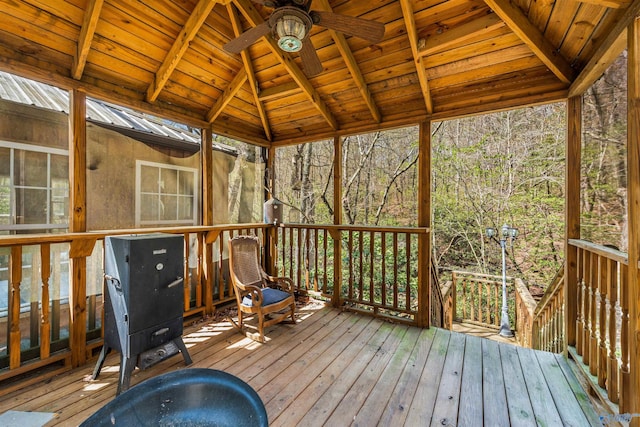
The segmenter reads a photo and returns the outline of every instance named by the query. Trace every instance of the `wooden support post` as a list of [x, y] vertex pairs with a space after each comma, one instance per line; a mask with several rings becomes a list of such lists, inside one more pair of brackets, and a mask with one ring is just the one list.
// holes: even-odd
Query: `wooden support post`
[[[76, 89], [70, 92], [69, 137], [69, 173], [70, 183], [69, 188], [70, 214], [69, 231], [73, 233], [86, 231], [86, 94]], [[70, 310], [70, 323], [69, 332], [72, 366], [76, 367], [85, 363], [87, 358], [86, 349], [86, 255], [72, 256], [70, 253], [70, 296], [69, 300]]]
[[567, 346], [576, 346], [576, 326], [578, 310], [578, 301], [577, 297], [578, 287], [577, 279], [578, 275], [577, 266], [577, 248], [568, 244], [568, 239], [580, 239], [580, 182], [582, 118], [582, 100], [581, 95], [567, 99], [567, 128], [565, 174], [565, 251], [564, 284], [565, 313], [564, 332], [565, 342], [561, 344], [566, 355]]
[[[208, 226], [212, 226], [214, 221], [213, 208], [213, 162], [212, 131], [211, 126], [202, 129], [201, 138], [202, 199], [203, 225]], [[214, 273], [213, 250], [213, 244], [207, 240], [205, 235], [198, 243], [204, 246], [203, 255], [201, 260], [204, 279], [204, 301], [205, 311], [208, 315], [213, 313], [213, 283]]]
[[629, 326], [629, 352], [630, 356], [629, 371], [630, 377], [628, 388], [623, 391], [624, 401], [620, 408], [627, 412], [634, 415], [630, 423], [630, 427], [640, 427], [640, 401], [638, 397], [640, 393], [640, 274], [637, 263], [640, 259], [640, 18], [636, 18], [627, 29], [628, 55], [628, 96], [627, 163], [628, 171], [627, 175], [628, 207], [628, 263], [629, 267], [628, 278]]
[[[333, 175], [334, 197], [334, 224], [339, 226], [342, 222], [342, 140], [337, 135], [334, 139], [334, 171]], [[334, 267], [334, 280], [332, 298], [331, 300], [334, 307], [340, 307], [342, 304], [341, 292], [342, 284], [342, 259], [341, 232], [337, 230], [331, 233], [333, 241], [334, 255], [333, 259]]]
[[[418, 227], [430, 227], [431, 223], [431, 120], [420, 123], [419, 131], [418, 183]], [[418, 306], [417, 323], [419, 327], [428, 328], [430, 325], [431, 313], [431, 242], [430, 233], [420, 234], [418, 238]]]
[[[279, 276], [276, 270], [278, 229], [274, 225], [265, 230], [265, 236], [268, 246], [266, 249], [267, 263], [266, 267], [268, 272], [275, 276]], [[276, 150], [274, 146], [270, 146], [267, 151], [266, 167], [268, 172], [265, 178], [265, 185], [268, 190], [267, 190], [265, 199], [274, 198], [274, 188], [276, 180], [275, 173], [275, 162]]]

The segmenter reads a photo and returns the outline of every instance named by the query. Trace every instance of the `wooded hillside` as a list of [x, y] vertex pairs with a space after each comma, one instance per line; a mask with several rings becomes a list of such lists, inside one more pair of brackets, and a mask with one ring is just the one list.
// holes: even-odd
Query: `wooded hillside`
[[[519, 229], [520, 235], [509, 251], [508, 274], [520, 276], [530, 285], [547, 286], [563, 262], [564, 204], [565, 104], [557, 103], [432, 124], [433, 239], [434, 255], [440, 270], [460, 269], [496, 274], [500, 272], [500, 248], [485, 237], [485, 227], [499, 228], [504, 222]], [[621, 231], [625, 225], [626, 52], [584, 96], [582, 189], [583, 237], [597, 243], [612, 245], [626, 251], [626, 242], [620, 241]], [[342, 223], [349, 224], [417, 226], [417, 181], [418, 129], [413, 127], [348, 137], [343, 140]], [[285, 222], [333, 223], [333, 140], [276, 149], [275, 194], [285, 205]], [[251, 150], [250, 158], [255, 159], [257, 151]]]

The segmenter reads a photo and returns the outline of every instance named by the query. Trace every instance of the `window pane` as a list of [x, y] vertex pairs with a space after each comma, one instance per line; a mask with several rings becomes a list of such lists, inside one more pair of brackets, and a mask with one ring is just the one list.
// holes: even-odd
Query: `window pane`
[[141, 202], [140, 213], [141, 221], [154, 221], [158, 219], [158, 200], [157, 196], [153, 195], [143, 194], [141, 197]]
[[178, 220], [188, 220], [193, 218], [193, 197], [179, 197], [178, 216]]
[[46, 187], [48, 180], [47, 174], [48, 168], [48, 155], [44, 153], [28, 151], [16, 150], [14, 163], [15, 183], [16, 185], [33, 187]]
[[169, 169], [161, 169], [161, 180], [162, 186], [161, 186], [163, 194], [177, 194], [177, 177], [178, 171]]
[[178, 194], [183, 195], [193, 196], [194, 188], [195, 187], [194, 182], [194, 172], [182, 171], [179, 174], [179, 189]]
[[23, 189], [16, 189], [16, 200], [17, 206], [21, 209], [16, 222], [19, 224], [47, 224], [47, 189]]
[[168, 221], [177, 219], [177, 196], [162, 195], [161, 199], [163, 207], [161, 218], [164, 221]]
[[145, 193], [158, 193], [158, 169], [154, 167], [147, 166], [141, 165], [141, 191]]

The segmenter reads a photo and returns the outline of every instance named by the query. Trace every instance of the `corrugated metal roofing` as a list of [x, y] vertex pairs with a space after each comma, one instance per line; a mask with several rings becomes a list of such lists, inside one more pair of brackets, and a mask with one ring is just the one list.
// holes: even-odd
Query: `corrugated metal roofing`
[[[181, 128], [178, 124], [173, 125], [160, 119], [118, 106], [93, 99], [87, 98], [87, 119], [120, 127], [189, 143], [200, 144], [200, 129]], [[65, 113], [69, 114], [69, 96], [67, 92], [58, 88], [6, 73], [0, 71], [0, 98], [6, 100]]]

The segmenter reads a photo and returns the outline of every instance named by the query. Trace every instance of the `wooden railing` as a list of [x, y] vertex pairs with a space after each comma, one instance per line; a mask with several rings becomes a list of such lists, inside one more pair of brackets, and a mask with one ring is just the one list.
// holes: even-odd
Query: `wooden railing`
[[415, 323], [419, 308], [418, 287], [419, 268], [424, 268], [428, 275], [428, 265], [420, 266], [418, 245], [419, 237], [428, 235], [428, 228], [377, 227], [287, 224], [277, 228], [277, 243], [272, 251], [275, 255], [273, 262], [277, 274], [291, 277], [300, 289], [331, 300], [334, 305], [357, 311], [365, 311], [376, 316], [392, 318], [397, 321]]
[[[184, 277], [190, 279], [185, 282], [184, 305], [185, 317], [213, 312], [215, 305], [224, 304], [234, 298], [228, 278], [228, 267], [226, 257], [228, 239], [237, 234], [252, 234], [264, 237], [265, 224], [223, 226], [126, 230], [80, 233], [0, 236], [0, 286], [9, 297], [5, 309], [0, 306], [0, 382], [8, 384], [10, 379], [24, 373], [46, 367], [48, 376], [84, 363], [102, 343], [102, 242], [105, 236], [123, 234], [143, 234], [160, 232], [184, 235], [185, 244]], [[13, 386], [4, 385], [0, 394], [8, 393]]]
[[[102, 334], [103, 240], [105, 236], [135, 234], [166, 233], [183, 235], [185, 244], [184, 271], [185, 282], [184, 311], [186, 318], [213, 312], [217, 306], [230, 303], [234, 297], [228, 274], [227, 246], [229, 238], [239, 234], [256, 234], [264, 244], [263, 263], [274, 274], [282, 274], [292, 277], [302, 293], [309, 292], [328, 298], [336, 305], [414, 324], [420, 309], [418, 288], [419, 266], [418, 241], [429, 234], [425, 228], [392, 228], [290, 225], [277, 227], [261, 224], [242, 224], [207, 227], [190, 227], [125, 230], [79, 233], [0, 236], [0, 287], [6, 281], [6, 292], [10, 297], [4, 314], [0, 314], [0, 395], [13, 390], [11, 378], [44, 367], [48, 376], [81, 365], [93, 356], [102, 343]], [[428, 279], [428, 261], [424, 266]], [[33, 376], [34, 380], [41, 380], [43, 376]]]
[[561, 268], [539, 302], [535, 310], [533, 320], [531, 333], [532, 339], [532, 348], [556, 353], [560, 353], [565, 350], [564, 327], [565, 309], [564, 302], [564, 268]]
[[[499, 328], [501, 319], [502, 305], [502, 278], [498, 276], [459, 271], [452, 271], [452, 278], [453, 306], [454, 319], [458, 321], [465, 321], [489, 327]], [[507, 288], [509, 313], [511, 325], [515, 325], [515, 309], [513, 297], [514, 291], [514, 279], [507, 276]]]
[[[450, 307], [448, 315], [454, 320], [475, 323], [486, 327], [499, 329], [502, 315], [502, 277], [468, 272], [453, 271], [451, 282], [446, 283], [442, 290], [445, 307]], [[525, 347], [530, 347], [532, 342], [531, 327], [536, 304], [528, 289], [520, 279], [507, 277], [507, 302], [510, 324], [519, 344]]]
[[580, 240], [570, 240], [569, 244], [577, 250], [577, 277], [569, 278], [577, 284], [577, 319], [566, 319], [567, 322], [576, 322], [576, 345], [569, 351], [575, 351], [577, 360], [585, 364], [591, 379], [599, 386], [592, 388], [597, 392], [603, 389], [607, 393], [600, 393], [603, 400], [607, 399], [614, 404], [619, 404], [620, 414], [630, 411], [630, 400], [639, 398], [629, 393], [631, 379], [629, 345], [630, 336], [629, 325], [628, 264], [627, 255], [617, 250]]

